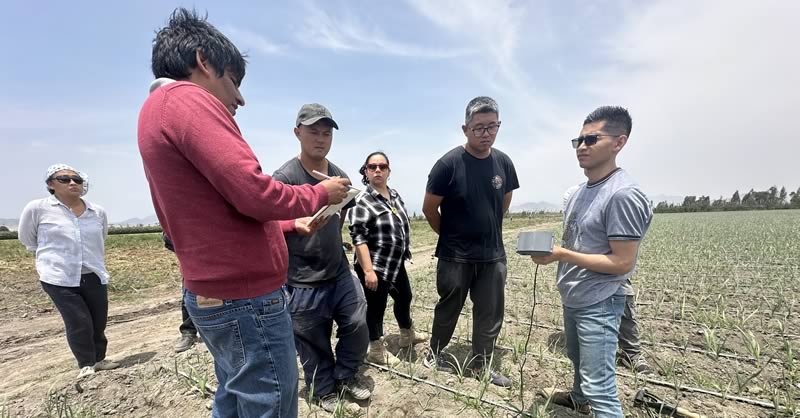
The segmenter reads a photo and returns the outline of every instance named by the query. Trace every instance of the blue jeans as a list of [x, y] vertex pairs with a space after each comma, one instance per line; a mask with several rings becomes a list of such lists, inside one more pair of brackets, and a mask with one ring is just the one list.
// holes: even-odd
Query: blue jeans
[[280, 289], [251, 299], [229, 300], [207, 299], [198, 296], [188, 290], [184, 290], [184, 303], [200, 335], [214, 359], [215, 371], [219, 384], [214, 401], [212, 417], [296, 417], [298, 413], [298, 374], [292, 332], [292, 327], [284, 291]]
[[595, 417], [601, 418], [610, 417], [623, 417], [621, 403], [617, 395], [615, 358], [618, 338], [618, 331], [626, 300], [625, 296], [614, 295], [596, 304], [581, 308], [564, 307], [564, 324], [567, 354], [575, 368], [572, 396], [574, 402], [581, 404], [588, 402], [591, 406]]
[[[304, 371], [304, 379], [310, 395], [319, 398], [333, 392], [336, 387], [336, 381], [344, 380], [354, 376], [361, 365], [368, 346], [368, 330], [366, 322], [366, 301], [362, 287], [358, 279], [347, 269], [333, 282], [314, 288], [306, 288], [287, 286], [290, 296], [289, 303], [294, 330], [295, 343]], [[335, 349], [336, 357], [331, 348], [332, 328], [334, 320], [337, 325], [337, 341]]]

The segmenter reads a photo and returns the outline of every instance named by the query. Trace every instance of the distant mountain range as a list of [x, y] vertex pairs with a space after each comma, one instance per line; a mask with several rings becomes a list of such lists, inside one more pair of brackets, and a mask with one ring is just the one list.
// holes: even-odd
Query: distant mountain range
[[[537, 202], [529, 202], [518, 205], [511, 206], [511, 212], [537, 212], [541, 211], [550, 212], [558, 212], [562, 209], [560, 205], [544, 201]], [[145, 225], [155, 225], [159, 223], [155, 214], [140, 218], [132, 218], [117, 222], [112, 222], [112, 225], [128, 226]], [[684, 200], [684, 196], [660, 195], [654, 195], [649, 197], [655, 205], [663, 201], [675, 204], [681, 204]], [[0, 226], [5, 226], [11, 230], [17, 230], [19, 219], [4, 218], [0, 218]], [[418, 209], [415, 213], [422, 213]]]
[[510, 208], [510, 212], [537, 212], [541, 211], [550, 212], [558, 212], [561, 210], [561, 206], [549, 202], [542, 201], [538, 202], [532, 202], [524, 203], [520, 205], [515, 205]]
[[[117, 222], [111, 222], [112, 225], [125, 226], [148, 225], [154, 225], [159, 223], [157, 218], [155, 214], [141, 218], [132, 218], [125, 220]], [[19, 219], [10, 219], [0, 218], [0, 226], [5, 226], [11, 230], [17, 230], [18, 228]]]
[[113, 225], [127, 226], [146, 225], [154, 225], [159, 224], [157, 217], [154, 213], [150, 215], [142, 218], [131, 218], [123, 221], [117, 222], [112, 222]]
[[0, 218], [0, 226], [4, 226], [10, 229], [11, 230], [17, 230], [19, 220], [17, 219], [8, 219]]

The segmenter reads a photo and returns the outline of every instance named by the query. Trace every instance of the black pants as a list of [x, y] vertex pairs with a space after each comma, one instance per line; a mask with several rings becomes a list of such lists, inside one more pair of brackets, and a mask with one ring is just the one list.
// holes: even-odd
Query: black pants
[[181, 300], [182, 322], [179, 328], [181, 335], [188, 335], [197, 336], [197, 330], [186, 308], [183, 297]]
[[378, 280], [378, 287], [375, 291], [368, 289], [365, 285], [365, 278], [364, 271], [357, 262], [354, 269], [362, 284], [367, 302], [367, 312], [366, 319], [369, 332], [369, 340], [374, 341], [379, 339], [384, 335], [383, 322], [389, 295], [394, 299], [394, 314], [400, 328], [409, 329], [412, 325], [410, 311], [412, 299], [412, 291], [404, 262], [402, 262], [394, 284], [383, 280]]
[[493, 352], [495, 341], [502, 327], [504, 312], [504, 290], [507, 270], [505, 261], [489, 263], [463, 263], [440, 260], [437, 265], [437, 291], [440, 296], [435, 308], [430, 343], [431, 348], [436, 354], [449, 344], [468, 294], [473, 303], [472, 351], [478, 362], [486, 361]]
[[80, 287], [64, 287], [41, 282], [43, 289], [50, 297], [61, 315], [65, 325], [66, 335], [69, 346], [80, 368], [91, 366], [105, 358], [107, 346], [107, 340], [104, 334], [107, 322], [108, 309], [107, 286], [100, 283], [100, 278], [94, 273], [81, 275]]

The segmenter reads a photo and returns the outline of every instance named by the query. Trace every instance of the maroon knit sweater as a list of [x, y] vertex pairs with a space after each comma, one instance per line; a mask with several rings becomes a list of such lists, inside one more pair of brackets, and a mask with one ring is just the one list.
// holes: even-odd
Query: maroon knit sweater
[[327, 203], [328, 194], [322, 185], [288, 186], [263, 173], [259, 163], [231, 115], [221, 103], [205, 89], [191, 82], [176, 82], [161, 87], [152, 92], [141, 109], [138, 124], [138, 143], [155, 210], [162, 227], [174, 244], [186, 288], [201, 296], [225, 299], [251, 298], [276, 290], [286, 282], [288, 257], [286, 244], [279, 220], [287, 220], [310, 215]]

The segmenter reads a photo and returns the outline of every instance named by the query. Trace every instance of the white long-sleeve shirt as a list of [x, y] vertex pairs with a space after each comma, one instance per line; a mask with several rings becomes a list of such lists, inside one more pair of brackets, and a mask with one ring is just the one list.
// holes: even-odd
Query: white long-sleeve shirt
[[84, 200], [86, 209], [80, 218], [54, 196], [45, 198], [32, 201], [25, 206], [21, 215], [18, 232], [18, 238], [29, 251], [35, 252], [37, 271], [41, 281], [54, 285], [68, 287], [80, 287], [81, 273], [94, 272], [100, 278], [102, 284], [107, 284], [109, 278], [104, 261], [104, 243], [108, 233], [108, 224], [106, 212], [103, 208]]

